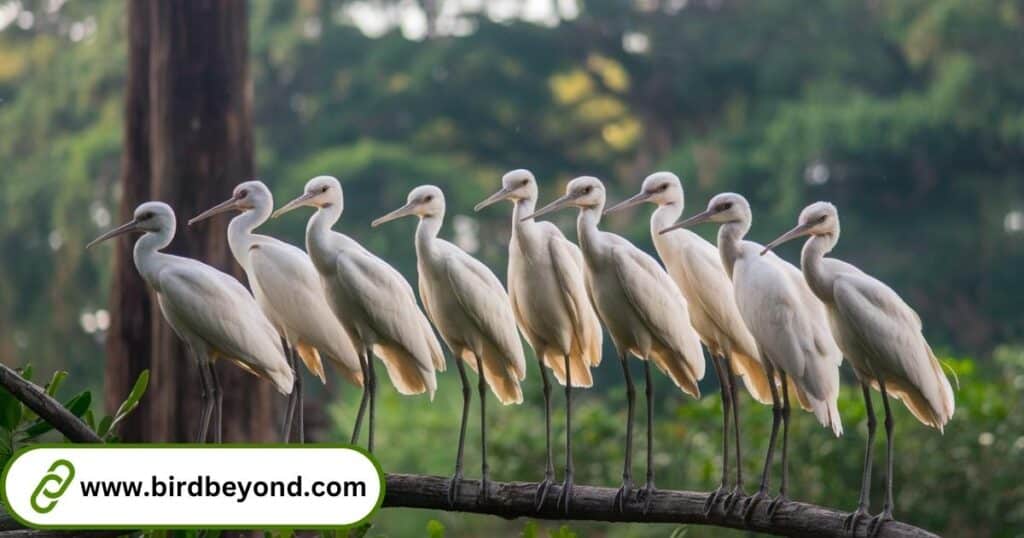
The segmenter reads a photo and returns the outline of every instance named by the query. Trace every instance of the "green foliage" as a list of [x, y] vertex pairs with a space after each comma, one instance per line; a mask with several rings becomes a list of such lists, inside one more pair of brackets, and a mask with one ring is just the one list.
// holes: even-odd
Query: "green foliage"
[[[53, 426], [38, 416], [6, 390], [0, 390], [0, 468], [4, 467], [15, 451], [24, 446], [41, 442], [44, 435], [52, 431]], [[117, 441], [115, 426], [126, 416], [134, 410], [145, 393], [148, 384], [149, 370], [144, 370], [137, 379], [129, 395], [112, 416], [104, 416], [97, 425], [91, 408], [92, 400], [91, 391], [83, 391], [65, 400], [63, 405], [71, 414], [82, 419], [106, 442]], [[44, 388], [48, 395], [56, 397], [62, 384], [69, 375], [64, 371], [56, 371]], [[18, 372], [25, 379], [31, 381], [32, 373], [31, 365], [27, 365]]]

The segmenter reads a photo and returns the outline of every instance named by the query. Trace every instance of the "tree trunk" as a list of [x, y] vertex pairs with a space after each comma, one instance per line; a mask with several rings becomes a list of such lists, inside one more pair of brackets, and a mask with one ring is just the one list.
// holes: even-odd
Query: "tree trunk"
[[[203, 261], [221, 269], [239, 274], [226, 246], [223, 217], [201, 234], [187, 229], [183, 221], [229, 196], [234, 184], [253, 176], [251, 116], [251, 88], [248, 69], [247, 5], [241, 0], [192, 0], [188, 2], [127, 2], [131, 52], [126, 98], [122, 214], [126, 221], [137, 204], [148, 199], [165, 201], [174, 207], [179, 220], [179, 233], [168, 251]], [[113, 407], [124, 397], [137, 374], [144, 368], [151, 368], [151, 387], [138, 411], [132, 415], [121, 434], [129, 441], [184, 441], [192, 438], [199, 413], [199, 379], [195, 363], [143, 288], [131, 260], [130, 240], [120, 241], [113, 294], [113, 324], [108, 345], [107, 387], [108, 405]], [[270, 440], [274, 434], [271, 387], [228, 364], [216, 364], [224, 391], [224, 440]]]

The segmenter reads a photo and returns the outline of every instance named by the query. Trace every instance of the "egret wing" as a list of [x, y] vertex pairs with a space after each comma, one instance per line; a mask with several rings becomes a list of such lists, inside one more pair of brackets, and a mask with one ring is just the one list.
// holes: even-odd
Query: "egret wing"
[[286, 326], [288, 332], [299, 337], [300, 341], [325, 353], [343, 368], [347, 377], [362, 377], [359, 356], [348, 335], [327, 303], [319, 276], [309, 257], [298, 248], [279, 242], [263, 241], [250, 248], [250, 263], [256, 282], [251, 284], [259, 287], [278, 321]]
[[654, 259], [631, 245], [621, 244], [612, 248], [613, 263], [622, 289], [636, 314], [644, 321], [650, 333], [662, 346], [677, 355], [675, 360], [685, 367], [687, 380], [679, 377], [676, 372], [669, 372], [678, 386], [696, 389], [696, 381], [703, 379], [705, 366], [698, 336], [691, 325], [685, 301], [676, 285]]
[[513, 367], [519, 380], [525, 378], [525, 359], [507, 293], [497, 278], [484, 264], [459, 250], [447, 256], [443, 266], [453, 293], [466, 314], [473, 322], [480, 333], [485, 335]]
[[205, 342], [211, 350], [229, 359], [244, 363], [248, 368], [274, 381], [280, 391], [290, 393], [292, 376], [275, 329], [259, 308], [252, 296], [236, 279], [213, 268], [192, 260], [178, 258], [179, 262], [165, 266], [157, 276], [162, 305], [173, 313], [173, 317]]
[[585, 363], [591, 366], [599, 366], [601, 358], [602, 334], [599, 320], [592, 306], [585, 281], [582, 253], [577, 246], [558, 236], [551, 238], [549, 246], [552, 263], [566, 307], [570, 314], [577, 343]]

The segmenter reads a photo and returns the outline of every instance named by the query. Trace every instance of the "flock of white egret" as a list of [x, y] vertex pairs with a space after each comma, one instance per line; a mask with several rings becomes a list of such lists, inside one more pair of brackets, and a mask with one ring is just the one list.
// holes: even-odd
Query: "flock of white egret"
[[[781, 485], [768, 507], [769, 518], [787, 498], [789, 393], [838, 437], [843, 430], [837, 407], [840, 362], [845, 355], [859, 380], [868, 413], [868, 435], [859, 506], [843, 523], [852, 533], [868, 514], [872, 442], [877, 427], [868, 386], [882, 392], [887, 440], [886, 494], [883, 510], [868, 522], [871, 536], [893, 517], [893, 421], [889, 396], [902, 400], [918, 421], [941, 430], [955, 412], [952, 388], [923, 336], [920, 318], [891, 288], [849, 264], [827, 256], [839, 239], [837, 208], [826, 202], [813, 203], [800, 214], [797, 226], [765, 246], [744, 239], [753, 221], [749, 203], [735, 192], [713, 196], [706, 210], [680, 222], [685, 198], [679, 178], [668, 171], [647, 176], [638, 194], [606, 210], [605, 186], [595, 177], [581, 176], [568, 183], [565, 195], [537, 210], [538, 183], [531, 172], [519, 169], [505, 174], [499, 190], [476, 206], [477, 211], [503, 200], [513, 203], [507, 291], [491, 270], [455, 245], [438, 237], [445, 213], [445, 194], [435, 186], [416, 187], [401, 207], [374, 221], [373, 226], [410, 215], [419, 218], [415, 238], [421, 311], [411, 286], [397, 270], [345, 235], [332, 230], [345, 208], [341, 183], [328, 175], [311, 179], [301, 195], [273, 213], [273, 197], [263, 182], [249, 181], [238, 185], [230, 198], [189, 221], [190, 225], [222, 212], [238, 211], [226, 230], [230, 251], [247, 274], [252, 293], [234, 278], [199, 261], [159, 252], [173, 240], [177, 220], [168, 204], [147, 201], [136, 208], [133, 219], [95, 239], [89, 246], [125, 233], [144, 232], [134, 246], [134, 265], [156, 294], [163, 316], [191, 351], [199, 367], [204, 403], [196, 440], [205, 441], [212, 418], [214, 442], [221, 439], [221, 388], [212, 362], [220, 357], [269, 381], [289, 399], [281, 436], [288, 441], [297, 412], [299, 442], [303, 433], [299, 360], [323, 382], [325, 357], [363, 392], [351, 437], [356, 443], [368, 407], [368, 447], [372, 452], [377, 384], [373, 356], [382, 360], [392, 383], [401, 394], [433, 394], [446, 362], [434, 328], [454, 356], [462, 384], [463, 404], [455, 470], [448, 495], [452, 503], [463, 473], [462, 458], [472, 389], [462, 361], [478, 374], [482, 456], [482, 498], [488, 495], [485, 404], [487, 386], [503, 404], [522, 403], [526, 366], [520, 331], [539, 362], [545, 405], [546, 468], [535, 498], [540, 510], [553, 483], [549, 368], [566, 394], [566, 471], [556, 505], [568, 513], [572, 495], [571, 390], [593, 385], [591, 370], [601, 361], [602, 325], [607, 329], [621, 362], [627, 397], [625, 462], [615, 508], [623, 511], [632, 496], [648, 509], [655, 490], [652, 457], [653, 388], [651, 362], [687, 394], [697, 399], [706, 364], [700, 344], [707, 347], [720, 382], [723, 413], [721, 485], [707, 497], [708, 514], [720, 503], [727, 514], [743, 500], [743, 516], [748, 519], [759, 502], [769, 500], [769, 473], [781, 425]], [[759, 489], [752, 497], [743, 493], [736, 374], [756, 401], [772, 406], [772, 427]], [[663, 265], [622, 237], [599, 229], [601, 215], [646, 202], [657, 206], [650, 219], [652, 239]], [[627, 359], [631, 353], [645, 365], [647, 483], [634, 493], [631, 472], [635, 390]], [[253, 231], [267, 220], [305, 205], [316, 209], [306, 228], [306, 251]], [[566, 207], [578, 208], [577, 247], [555, 226], [536, 218]], [[770, 251], [778, 244], [807, 235], [799, 269]], [[706, 222], [719, 223], [717, 247], [685, 228]], [[735, 483], [729, 488], [730, 443], [734, 449]]]

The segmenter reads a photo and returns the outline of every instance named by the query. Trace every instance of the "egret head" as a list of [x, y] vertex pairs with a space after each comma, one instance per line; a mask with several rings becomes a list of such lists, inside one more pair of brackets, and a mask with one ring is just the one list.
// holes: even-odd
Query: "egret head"
[[434, 217], [443, 218], [445, 210], [445, 202], [444, 195], [441, 189], [432, 185], [423, 185], [413, 189], [409, 194], [405, 205], [373, 221], [370, 226], [376, 227], [381, 224], [406, 216], [414, 215], [420, 218], [429, 218]]
[[484, 208], [502, 200], [510, 200], [514, 202], [521, 200], [528, 199], [535, 200], [537, 197], [537, 184], [534, 176], [529, 170], [523, 169], [516, 169], [505, 174], [502, 178], [502, 188], [475, 206], [473, 210], [478, 211]]
[[683, 193], [681, 183], [677, 175], [671, 172], [663, 171], [650, 174], [643, 182], [639, 193], [605, 210], [605, 214], [618, 211], [646, 202], [653, 203], [660, 206], [673, 203], [681, 203], [683, 199]]
[[582, 176], [574, 179], [568, 183], [565, 195], [557, 199], [534, 213], [521, 219], [526, 220], [544, 215], [562, 208], [572, 206], [584, 209], [596, 209], [600, 211], [605, 203], [605, 190], [600, 180], [591, 176]]
[[170, 206], [162, 202], [147, 202], [138, 206], [134, 212], [132, 220], [105, 233], [88, 244], [86, 248], [90, 248], [95, 245], [108, 239], [131, 232], [140, 232], [153, 233], [173, 231], [176, 225], [176, 219], [173, 211]]
[[706, 222], [713, 222], [721, 224], [736, 222], [750, 223], [751, 213], [749, 204], [743, 196], [735, 193], [722, 193], [713, 197], [709, 202], [706, 210], [685, 220], [660, 231], [659, 233], [663, 234], [682, 227], [689, 227]]
[[833, 204], [819, 201], [807, 206], [799, 215], [797, 226], [774, 240], [764, 247], [762, 255], [777, 246], [796, 238], [809, 235], [838, 237], [839, 227], [838, 211]]
[[273, 205], [273, 198], [271, 192], [263, 182], [256, 180], [240, 183], [235, 188], [231, 198], [211, 208], [188, 221], [189, 226], [221, 213], [232, 211], [243, 211], [256, 210], [269, 212]]
[[274, 218], [299, 207], [308, 206], [324, 209], [330, 207], [336, 207], [340, 210], [343, 205], [343, 194], [340, 182], [332, 176], [317, 176], [307, 182], [302, 195], [288, 203], [273, 213]]

